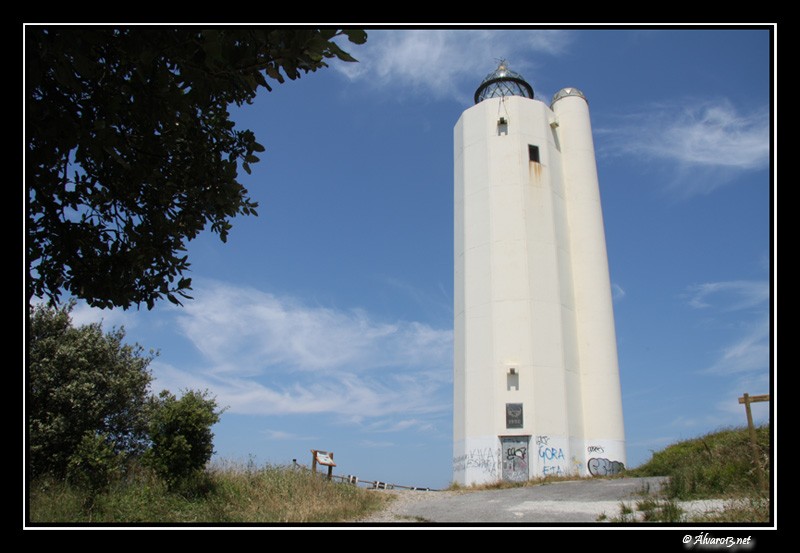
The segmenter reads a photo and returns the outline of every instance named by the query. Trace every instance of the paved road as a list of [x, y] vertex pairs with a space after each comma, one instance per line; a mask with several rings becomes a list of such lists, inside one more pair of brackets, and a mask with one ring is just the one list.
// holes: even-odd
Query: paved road
[[[413, 491], [403, 492], [396, 503], [378, 517], [360, 522], [482, 523], [596, 523], [603, 513], [609, 518], [619, 517], [621, 500], [631, 505], [641, 498], [643, 490], [658, 493], [664, 478], [645, 478], [597, 479], [557, 482], [536, 486], [495, 490], [463, 492], [427, 492]], [[696, 502], [683, 507], [696, 511], [719, 509], [719, 502]]]

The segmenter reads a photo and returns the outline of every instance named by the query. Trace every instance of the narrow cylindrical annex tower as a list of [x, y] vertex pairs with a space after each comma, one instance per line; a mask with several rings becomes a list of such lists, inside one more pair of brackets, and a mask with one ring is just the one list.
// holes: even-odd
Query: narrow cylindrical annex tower
[[455, 213], [454, 256], [454, 481], [465, 485], [501, 480], [520, 480], [549, 475], [604, 475], [619, 472], [625, 464], [624, 433], [613, 313], [600, 196], [588, 108], [584, 95], [576, 89], [564, 89], [555, 96], [550, 107], [534, 98], [532, 86], [503, 63], [483, 81], [474, 95], [476, 104], [463, 113], [454, 130]]

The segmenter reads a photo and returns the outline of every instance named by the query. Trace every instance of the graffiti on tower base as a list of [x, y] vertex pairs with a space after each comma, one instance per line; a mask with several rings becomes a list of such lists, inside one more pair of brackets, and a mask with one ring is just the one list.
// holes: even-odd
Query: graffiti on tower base
[[606, 458], [590, 458], [588, 462], [588, 467], [589, 473], [593, 476], [606, 476], [615, 475], [621, 473], [625, 468], [623, 463], [618, 461], [612, 461]]

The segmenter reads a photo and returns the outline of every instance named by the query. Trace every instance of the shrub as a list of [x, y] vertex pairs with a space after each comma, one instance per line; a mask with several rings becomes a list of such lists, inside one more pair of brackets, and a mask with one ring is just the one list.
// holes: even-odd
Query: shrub
[[113, 446], [110, 442], [107, 435], [92, 433], [85, 434], [78, 447], [69, 460], [67, 468], [67, 479], [70, 483], [86, 490], [93, 495], [102, 490], [106, 489], [113, 479], [121, 473], [123, 461], [120, 455], [116, 453]]
[[213, 454], [213, 434], [210, 428], [219, 421], [221, 413], [218, 409], [215, 398], [209, 396], [209, 392], [188, 391], [179, 399], [171, 393], [165, 390], [156, 398], [152, 398], [149, 409], [149, 433], [152, 444], [146, 455], [146, 460], [168, 483], [173, 489], [184, 484], [192, 477], [201, 478], [201, 473]]
[[104, 334], [99, 324], [73, 327], [70, 316], [73, 303], [58, 309], [41, 306], [31, 309], [28, 332], [28, 402], [29, 455], [31, 476], [36, 477], [47, 474], [60, 478], [65, 477], [69, 467], [74, 476], [77, 468], [112, 454], [126, 456], [139, 454], [146, 444], [146, 425], [144, 413], [151, 376], [148, 367], [154, 354], [144, 355], [141, 346], [123, 344], [124, 330], [118, 329]]

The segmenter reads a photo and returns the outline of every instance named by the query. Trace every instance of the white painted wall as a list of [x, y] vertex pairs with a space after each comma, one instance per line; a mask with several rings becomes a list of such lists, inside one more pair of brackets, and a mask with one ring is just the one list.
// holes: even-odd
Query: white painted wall
[[563, 159], [564, 183], [566, 194], [567, 216], [570, 232], [571, 265], [576, 309], [576, 331], [585, 437], [588, 441], [603, 442], [612, 450], [614, 460], [625, 464], [624, 429], [614, 318], [602, 210], [588, 105], [585, 99], [579, 96], [566, 96], [556, 101], [552, 107], [559, 123], [558, 132]]
[[[530, 477], [567, 473], [588, 474], [590, 444], [624, 463], [624, 439], [611, 298], [591, 129], [585, 100], [573, 96], [556, 101], [555, 113], [541, 101], [520, 97], [490, 98], [464, 111], [454, 130], [454, 346], [454, 481], [463, 484], [490, 482], [500, 479], [500, 435], [530, 436]], [[505, 404], [523, 403], [524, 428], [506, 429]], [[529, 163], [528, 145], [539, 146], [540, 163]], [[507, 125], [497, 125], [500, 117], [507, 119]], [[598, 471], [604, 462], [593, 461]], [[518, 376], [508, 377], [512, 367]]]

